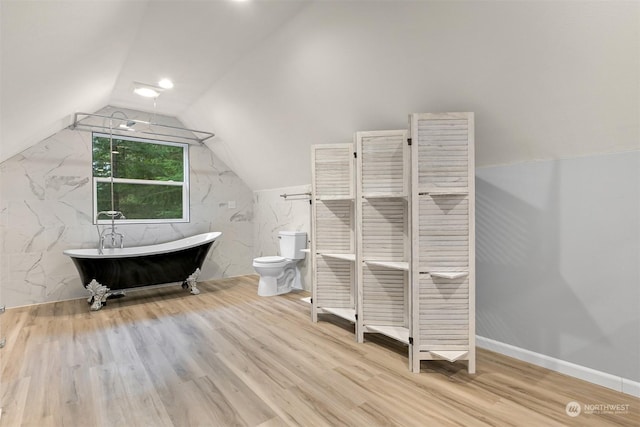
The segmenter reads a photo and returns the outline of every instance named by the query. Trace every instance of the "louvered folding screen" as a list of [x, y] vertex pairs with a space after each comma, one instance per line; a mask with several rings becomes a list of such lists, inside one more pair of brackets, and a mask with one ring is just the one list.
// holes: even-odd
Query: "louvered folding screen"
[[474, 113], [443, 113], [439, 114], [411, 114], [412, 162], [413, 235], [412, 246], [412, 262], [414, 303], [412, 313], [414, 346], [413, 351], [413, 371], [420, 372], [420, 360], [440, 359], [469, 361], [469, 372], [475, 372], [475, 307], [474, 172]]
[[410, 168], [407, 130], [356, 132], [357, 173], [356, 198], [358, 225], [358, 246], [357, 255], [359, 302], [358, 320], [360, 324], [358, 340], [363, 341], [365, 332], [380, 333], [408, 343], [409, 331], [410, 298], [409, 291], [410, 225], [409, 176]]
[[353, 144], [323, 144], [312, 146], [312, 257], [313, 267], [312, 300], [312, 320], [317, 321], [317, 313], [327, 313], [334, 314], [355, 322], [356, 293], [355, 288], [355, 255], [354, 160]]
[[[410, 115], [411, 139], [406, 131], [376, 131], [355, 133], [355, 144], [318, 145], [312, 148], [313, 228], [312, 234], [313, 270], [313, 320], [317, 321], [317, 313], [329, 313], [354, 321], [357, 340], [362, 343], [365, 333], [379, 333], [408, 344], [410, 369], [419, 373], [421, 360], [467, 360], [469, 373], [475, 373], [475, 252], [474, 113], [435, 113]], [[356, 156], [354, 169], [354, 147]]]

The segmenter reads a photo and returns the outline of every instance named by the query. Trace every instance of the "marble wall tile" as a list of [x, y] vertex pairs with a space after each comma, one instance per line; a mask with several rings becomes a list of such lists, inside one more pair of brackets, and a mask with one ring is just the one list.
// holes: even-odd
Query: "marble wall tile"
[[[254, 229], [253, 252], [255, 257], [274, 255], [279, 255], [278, 231], [305, 231], [307, 235], [307, 247], [309, 247], [311, 220], [311, 209], [308, 196], [298, 196], [285, 199], [280, 195], [310, 192], [310, 185], [297, 186], [257, 191], [253, 192], [253, 211], [254, 215], [253, 222]], [[305, 259], [300, 261], [298, 265], [301, 270], [303, 288], [311, 291], [311, 261], [308, 254]]]
[[[12, 307], [87, 296], [72, 261], [61, 253], [64, 249], [97, 247], [98, 231], [92, 220], [91, 132], [65, 129], [0, 164], [0, 286], [2, 303]], [[209, 231], [221, 231], [223, 234], [206, 259], [201, 278], [205, 279], [254, 273], [251, 265], [253, 253], [253, 194], [240, 179], [205, 146], [190, 145], [190, 221], [185, 223], [157, 224], [121, 224], [117, 229], [125, 235], [125, 246], [137, 246], [165, 242]], [[132, 110], [117, 109], [136, 119], [148, 120], [150, 114]], [[176, 118], [155, 116], [154, 121], [174, 125], [182, 125]], [[107, 107], [98, 113], [110, 115], [116, 109]], [[229, 210], [229, 201], [236, 202], [236, 207]]]

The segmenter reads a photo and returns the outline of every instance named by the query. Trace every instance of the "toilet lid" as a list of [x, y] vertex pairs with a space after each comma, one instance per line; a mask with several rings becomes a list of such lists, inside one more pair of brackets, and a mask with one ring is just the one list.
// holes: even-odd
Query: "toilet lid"
[[257, 262], [267, 264], [275, 263], [279, 263], [286, 260], [285, 258], [278, 256], [267, 256], [263, 257], [255, 258], [254, 261]]

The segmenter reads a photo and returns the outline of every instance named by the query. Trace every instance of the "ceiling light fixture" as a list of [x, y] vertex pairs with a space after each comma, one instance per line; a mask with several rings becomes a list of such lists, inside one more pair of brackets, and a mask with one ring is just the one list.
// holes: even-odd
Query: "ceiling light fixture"
[[157, 90], [148, 86], [136, 86], [134, 89], [134, 93], [135, 93], [141, 96], [151, 98], [155, 98], [159, 96], [160, 92]]
[[157, 98], [165, 89], [162, 87], [151, 84], [134, 81], [133, 84], [133, 89], [134, 93], [144, 97], [151, 98]]
[[158, 82], [158, 86], [164, 89], [172, 89], [174, 86], [173, 82], [171, 80], [167, 78], [163, 78]]

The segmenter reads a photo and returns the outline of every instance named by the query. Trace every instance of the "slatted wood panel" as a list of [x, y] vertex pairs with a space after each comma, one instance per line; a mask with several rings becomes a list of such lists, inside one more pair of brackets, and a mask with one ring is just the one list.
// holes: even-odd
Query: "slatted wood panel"
[[405, 167], [407, 166], [406, 151], [407, 144], [406, 139], [407, 131], [380, 131], [378, 132], [360, 132], [356, 134], [362, 158], [362, 164], [359, 178], [362, 184], [362, 192], [365, 196], [371, 194], [390, 194], [407, 195], [407, 181]]
[[419, 342], [420, 350], [425, 351], [454, 350], [467, 350], [469, 346], [469, 284], [468, 277], [453, 279], [447, 279], [434, 277], [429, 274], [419, 274], [420, 293], [419, 300]]
[[457, 117], [444, 117], [440, 119], [426, 118], [417, 120], [418, 168], [418, 182], [420, 187], [434, 186], [439, 187], [468, 187], [469, 147], [469, 126], [467, 118]]
[[406, 261], [405, 249], [406, 245], [407, 209], [404, 201], [400, 199], [370, 199], [362, 201], [361, 225], [362, 229], [362, 251], [363, 259], [368, 260], [401, 261]]
[[350, 144], [329, 144], [325, 145], [315, 145], [312, 147], [313, 159], [313, 176], [314, 174], [313, 187], [315, 196], [342, 196], [353, 197], [353, 146]]
[[316, 202], [315, 212], [316, 216], [315, 233], [316, 244], [315, 248], [317, 252], [332, 253], [354, 253], [353, 204], [351, 200], [335, 200], [329, 201]]
[[469, 195], [430, 196], [426, 195], [419, 198], [419, 267], [421, 272], [432, 271], [468, 271], [469, 263]]
[[362, 273], [363, 291], [363, 308], [364, 324], [406, 327], [406, 310], [407, 296], [406, 273], [402, 271], [365, 266]]
[[[408, 132], [403, 130], [357, 132], [355, 137], [357, 154], [357, 187], [358, 247], [357, 256], [359, 291], [358, 308], [361, 331], [365, 330], [367, 326], [380, 326], [408, 328], [408, 285], [410, 272], [394, 269], [394, 263], [408, 263], [410, 256], [409, 226], [410, 203], [408, 199], [410, 163], [409, 158]], [[386, 266], [367, 264], [366, 261], [377, 261]], [[364, 339], [363, 331], [358, 336], [359, 342]]]
[[312, 321], [317, 322], [320, 308], [346, 308], [355, 310], [355, 278], [356, 274], [354, 261], [325, 257], [321, 254], [339, 254], [343, 256], [350, 254], [355, 258], [355, 204], [353, 200], [355, 193], [354, 171], [355, 173], [354, 144], [324, 144], [312, 146], [312, 259]]
[[[420, 371], [420, 360], [429, 360], [438, 356], [437, 352], [464, 351], [460, 356], [469, 361], [469, 372], [475, 372], [475, 306], [474, 169], [474, 113], [439, 113], [435, 114], [415, 114], [411, 115], [412, 159], [412, 228], [414, 232], [412, 239], [412, 256], [413, 292], [412, 323], [414, 342], [412, 371]], [[453, 278], [444, 278], [448, 274], [459, 277]]]
[[354, 308], [353, 286], [354, 282], [354, 264], [350, 262], [323, 257], [320, 255], [316, 255], [316, 259], [315, 280], [318, 285], [316, 296], [318, 307], [350, 308]]

